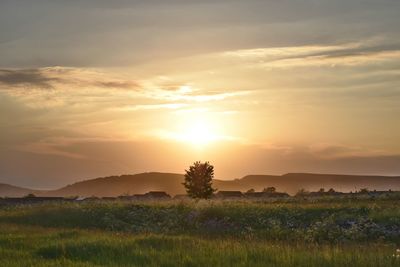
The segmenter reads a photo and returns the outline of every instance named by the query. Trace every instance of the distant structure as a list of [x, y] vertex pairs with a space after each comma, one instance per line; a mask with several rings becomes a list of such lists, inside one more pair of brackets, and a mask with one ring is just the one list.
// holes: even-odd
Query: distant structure
[[118, 199], [121, 200], [135, 200], [135, 196], [133, 195], [121, 195], [123, 196], [118, 196]]
[[285, 198], [290, 197], [290, 195], [286, 193], [282, 192], [275, 192], [263, 191], [261, 192], [246, 192], [245, 195], [246, 197], [251, 198]]
[[95, 196], [92, 196], [88, 197], [79, 197], [75, 200], [80, 201], [95, 201], [100, 200], [100, 198]]
[[243, 193], [240, 191], [219, 191], [215, 194], [215, 198], [222, 199], [252, 198], [252, 199], [259, 198], [283, 198], [290, 197], [290, 195], [286, 193], [282, 192], [277, 192], [274, 190], [265, 190], [260, 192], [256, 192], [253, 190], [248, 190], [247, 192]]
[[119, 199], [115, 197], [103, 197], [100, 199], [104, 200], [113, 201]]
[[340, 192], [335, 191], [333, 188], [332, 188], [327, 191], [326, 191], [322, 188], [318, 191], [314, 192], [310, 192], [309, 191], [308, 196], [313, 197], [333, 196], [342, 196], [347, 194]]
[[244, 196], [241, 191], [218, 191], [215, 195], [216, 198], [242, 198]]
[[[240, 191], [219, 191], [213, 195], [213, 199], [230, 200], [250, 199], [254, 200], [279, 199], [290, 198], [294, 199], [299, 197], [304, 199], [333, 198], [366, 199], [374, 199], [379, 198], [384, 199], [388, 198], [393, 199], [400, 199], [400, 191], [394, 191], [390, 190], [386, 191], [369, 190], [365, 189], [355, 192], [344, 193], [336, 191], [333, 189], [326, 191], [322, 187], [319, 191], [311, 192], [300, 190], [294, 197], [284, 192], [277, 192], [274, 190], [264, 190], [260, 192], [255, 192], [255, 190], [249, 190], [244, 193]], [[27, 205], [48, 202], [69, 202], [74, 201], [78, 202], [95, 201], [115, 201], [119, 200], [132, 201], [150, 201], [155, 200], [159, 201], [168, 200], [188, 200], [192, 198], [185, 194], [179, 194], [171, 198], [170, 195], [163, 191], [151, 191], [144, 194], [124, 195], [117, 197], [104, 197], [100, 198], [95, 196], [87, 197], [70, 197], [66, 198], [62, 197], [37, 197], [33, 195], [28, 195], [24, 197], [10, 197], [0, 198], [0, 205]]]
[[393, 195], [397, 193], [396, 191], [390, 191], [392, 190], [386, 191], [382, 191], [372, 190], [374, 191], [369, 191], [367, 192], [368, 196], [375, 197], [388, 196]]
[[5, 204], [31, 204], [47, 202], [55, 202], [68, 201], [72, 201], [72, 199], [65, 198], [61, 197], [44, 197], [26, 196], [28, 197], [17, 198], [19, 197], [5, 198], [1, 199], [1, 202]]
[[118, 199], [125, 200], [152, 200], [150, 199], [164, 200], [171, 199], [171, 196], [165, 192], [163, 191], [151, 191], [144, 194], [139, 194], [129, 195], [119, 196]]
[[144, 195], [149, 198], [165, 199], [169, 199], [171, 198], [170, 195], [163, 191], [151, 191], [145, 194]]

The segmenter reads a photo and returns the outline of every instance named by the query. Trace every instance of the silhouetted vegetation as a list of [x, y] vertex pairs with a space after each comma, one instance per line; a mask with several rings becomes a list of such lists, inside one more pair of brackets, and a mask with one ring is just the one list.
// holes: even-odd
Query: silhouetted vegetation
[[[399, 193], [390, 191], [383, 192], [375, 191], [367, 195], [358, 193], [348, 194], [349, 198], [320, 195], [316, 197], [262, 198], [258, 200], [245, 199], [246, 194], [234, 200], [219, 199], [213, 200], [160, 200], [155, 198], [143, 200], [117, 199], [90, 199], [90, 201], [44, 202], [33, 205], [12, 205], [0, 207], [0, 266], [158, 266], [163, 265], [176, 266], [266, 266], [272, 261], [272, 266], [398, 266], [400, 262], [396, 250], [400, 244], [400, 211], [398, 205]], [[227, 195], [238, 195], [241, 191], [225, 191]], [[164, 192], [153, 192], [154, 197], [165, 196]], [[270, 195], [265, 192], [251, 192], [249, 194]]]
[[370, 191], [366, 188], [362, 188], [361, 190], [360, 188], [360, 193], [364, 194], [368, 194], [369, 192]]
[[298, 190], [298, 191], [295, 196], [299, 197], [306, 196], [310, 193], [305, 189], [301, 188], [303, 189]]
[[186, 189], [188, 195], [193, 198], [202, 198], [206, 199], [211, 197], [216, 190], [212, 186], [212, 180], [214, 177], [214, 167], [207, 162], [203, 163], [197, 160], [193, 165], [189, 167], [189, 170], [185, 170], [185, 179], [183, 184]]
[[[113, 176], [82, 181], [56, 190], [35, 190], [24, 188], [20, 188], [4, 184], [0, 184], [0, 197], [23, 197], [30, 193], [34, 193], [38, 197], [50, 196], [59, 197], [61, 196], [66, 197], [73, 196], [88, 197], [92, 196], [103, 197], [117, 197], [121, 195], [126, 195], [143, 194], [147, 191], [154, 190], [165, 191], [168, 195], [185, 194], [185, 189], [182, 185], [185, 179], [184, 174], [179, 174], [150, 172], [132, 175]], [[331, 187], [336, 191], [349, 192], [363, 188], [367, 188], [371, 191], [376, 190], [383, 191], [392, 189], [393, 191], [400, 190], [400, 177], [366, 176], [361, 176], [318, 174], [309, 174], [297, 173], [295, 174], [286, 174], [281, 176], [267, 175], [249, 175], [242, 178], [231, 180], [223, 180], [213, 179], [213, 187], [223, 191], [235, 190], [245, 192], [251, 188], [257, 191], [261, 191], [265, 188], [270, 187], [275, 187], [277, 191], [285, 192], [293, 196], [301, 187], [308, 191], [318, 191], [319, 188], [324, 187], [326, 193]]]
[[264, 188], [263, 191], [263, 192], [268, 193], [272, 193], [276, 192], [276, 188], [274, 187], [266, 187], [268, 188]]

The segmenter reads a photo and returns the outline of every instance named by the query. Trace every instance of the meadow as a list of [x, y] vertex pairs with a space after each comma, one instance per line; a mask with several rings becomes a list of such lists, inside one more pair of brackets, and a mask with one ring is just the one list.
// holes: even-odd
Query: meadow
[[109, 201], [46, 203], [30, 205], [5, 205], [0, 207], [0, 266], [400, 266], [400, 208], [398, 199], [331, 199], [314, 200], [238, 201], [217, 200], [205, 201], [151, 201], [145, 202]]

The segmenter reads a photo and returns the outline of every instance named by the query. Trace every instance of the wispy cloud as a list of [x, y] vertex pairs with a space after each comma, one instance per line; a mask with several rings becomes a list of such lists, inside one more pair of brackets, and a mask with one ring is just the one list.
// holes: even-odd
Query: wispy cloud
[[184, 107], [188, 106], [188, 104], [180, 103], [165, 103], [163, 104], [157, 104], [137, 105], [130, 105], [121, 107], [113, 108], [114, 110], [127, 111], [149, 110], [171, 109], [180, 109]]
[[338, 144], [318, 143], [309, 146], [309, 150], [311, 154], [315, 155], [316, 157], [325, 158], [331, 158], [331, 159], [335, 158], [358, 157], [371, 157], [386, 156], [387, 152], [380, 150], [375, 150], [364, 148], [360, 146], [353, 146]]
[[134, 90], [140, 87], [137, 81], [120, 77], [116, 73], [103, 71], [87, 68], [55, 67], [44, 67], [46, 68], [28, 69], [4, 69], [0, 70], [0, 83], [4, 85], [3, 89], [12, 89], [16, 86], [23, 86], [24, 89], [50, 88], [55, 89], [61, 89], [67, 87], [71, 90], [76, 89], [89, 88], [130, 89]]
[[37, 154], [52, 155], [71, 158], [76, 159], [87, 159], [89, 155], [85, 155], [84, 151], [74, 151], [73, 147], [80, 144], [101, 143], [106, 143], [127, 142], [123, 139], [114, 138], [94, 137], [72, 137], [60, 136], [58, 137], [49, 137], [32, 142], [27, 143], [19, 146], [15, 146], [14, 149], [21, 151]]
[[224, 52], [220, 56], [241, 59], [243, 64], [269, 68], [279, 67], [284, 68], [307, 66], [316, 66], [327, 65], [331, 66], [340, 65], [356, 65], [379, 61], [394, 60], [400, 58], [400, 44], [387, 45], [385, 44], [367, 44], [353, 43], [331, 46], [304, 46], [248, 49]]
[[[76, 94], [81, 97], [107, 94], [116, 96], [117, 94], [140, 98], [144, 98], [175, 102], [177, 101], [190, 102], [202, 102], [223, 100], [229, 98], [246, 95], [252, 93], [248, 91], [232, 90], [206, 90], [186, 84], [185, 82], [173, 81], [165, 78], [160, 81], [158, 78], [154, 79], [133, 80], [111, 71], [104, 71], [88, 69], [56, 67], [43, 68], [28, 70], [0, 70], [0, 83], [4, 83], [2, 89], [8, 90], [12, 90], [22, 85], [25, 92], [22, 94], [27, 94], [25, 90], [31, 90], [29, 94], [48, 95], [46, 92], [37, 91], [36, 89], [47, 88], [52, 88], [55, 92], [51, 93], [55, 96], [57, 91], [72, 95]], [[136, 109], [151, 109], [152, 106], [139, 106]], [[167, 103], [162, 107], [173, 107], [173, 103]], [[13, 92], [14, 95], [22, 95], [17, 92]], [[90, 90], [85, 93], [85, 90]], [[122, 89], [124, 91], [117, 91]], [[159, 108], [160, 106], [153, 106]]]
[[50, 77], [45, 74], [39, 69], [21, 69], [17, 70], [7, 69], [0, 69], [0, 83], [9, 87], [12, 86], [29, 86], [47, 88], [51, 88], [53, 83], [59, 79], [52, 77]]
[[229, 98], [247, 95], [251, 94], [251, 91], [230, 90], [226, 90], [212, 91], [200, 89], [192, 86], [184, 85], [174, 89], [169, 88], [165, 89], [161, 85], [161, 87], [154, 85], [149, 88], [153, 88], [152, 89], [144, 91], [145, 95], [151, 98], [168, 101], [174, 101], [197, 102], [203, 102], [225, 100], [223, 99]]

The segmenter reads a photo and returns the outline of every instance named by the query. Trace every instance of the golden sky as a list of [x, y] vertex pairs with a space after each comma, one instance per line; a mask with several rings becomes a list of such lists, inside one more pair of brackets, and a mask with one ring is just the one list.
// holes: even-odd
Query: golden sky
[[0, 182], [46, 188], [55, 187], [83, 179], [100, 176], [149, 171], [181, 172], [195, 160], [208, 160], [215, 165], [217, 178], [226, 179], [238, 178], [247, 174], [280, 174], [288, 172], [316, 172], [400, 175], [400, 23], [398, 17], [400, 2], [396, 0], [369, 1], [365, 0], [238, 1], [56, 1], [7, 1], [0, 2], [0, 160]]

